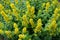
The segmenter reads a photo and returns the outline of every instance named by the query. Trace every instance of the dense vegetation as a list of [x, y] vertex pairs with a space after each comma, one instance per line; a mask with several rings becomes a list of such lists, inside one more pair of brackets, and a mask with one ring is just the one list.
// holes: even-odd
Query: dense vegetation
[[60, 40], [60, 2], [57, 0], [0, 0], [0, 40]]

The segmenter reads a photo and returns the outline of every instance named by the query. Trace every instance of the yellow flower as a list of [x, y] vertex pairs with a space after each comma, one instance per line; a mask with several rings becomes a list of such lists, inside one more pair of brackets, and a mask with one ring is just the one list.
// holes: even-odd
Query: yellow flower
[[57, 29], [57, 24], [55, 19], [52, 19], [50, 24], [47, 26], [46, 30], [48, 30], [51, 31], [49, 30], [55, 31], [56, 27]]
[[34, 33], [37, 33], [39, 31], [36, 29], [34, 29]]
[[19, 33], [19, 29], [17, 28], [15, 28], [14, 33], [17, 34]]
[[35, 11], [35, 7], [33, 5], [31, 8], [29, 1], [26, 2], [27, 10], [27, 15], [31, 18], [35, 17], [34, 16]]
[[27, 17], [26, 15], [23, 15], [22, 20], [23, 18], [22, 24], [23, 26], [27, 26], [28, 22]]
[[10, 4], [11, 8], [15, 9], [15, 7], [14, 3], [12, 3]]
[[23, 39], [27, 36], [23, 34], [19, 34], [19, 39]]
[[36, 28], [34, 30], [35, 33], [40, 32], [41, 32], [42, 27], [42, 23], [41, 19], [38, 19]]
[[41, 32], [41, 28], [38, 26], [36, 26], [36, 28], [34, 30], [35, 33]]
[[41, 27], [42, 25], [42, 20], [40, 19], [38, 19], [37, 23], [38, 24], [36, 25]]
[[12, 14], [12, 12], [9, 8], [9, 14], [13, 15]]
[[3, 10], [1, 13], [4, 18], [5, 21], [8, 22], [9, 22], [10, 19], [8, 17]]
[[57, 5], [59, 3], [57, 2], [59, 1], [56, 0], [52, 1], [53, 6], [54, 5]]
[[21, 40], [23, 39], [19, 39], [17, 40]]
[[0, 4], [0, 10], [4, 9], [4, 8], [2, 4]]
[[56, 29], [57, 26], [56, 21], [57, 20], [53, 20], [51, 24], [51, 28]]
[[57, 20], [59, 16], [59, 14], [55, 13], [54, 12], [53, 17], [56, 21]]
[[59, 9], [57, 7], [54, 11], [54, 13], [58, 13]]
[[27, 20], [27, 16], [25, 15], [24, 14], [22, 18], [25, 22]]
[[16, 9], [13, 9], [13, 13], [16, 15], [18, 15], [18, 13]]
[[35, 7], [33, 6], [31, 7], [29, 2], [28, 1], [26, 2], [27, 8], [27, 12], [26, 12], [29, 17], [32, 18], [34, 17], [35, 9]]
[[13, 24], [14, 28], [18, 28], [18, 25], [15, 23]]
[[48, 1], [46, 4], [46, 10], [50, 7], [50, 3]]
[[22, 26], [26, 26], [27, 25], [26, 22], [22, 21]]
[[31, 13], [34, 14], [35, 10], [34, 6], [32, 6], [31, 9]]
[[2, 16], [8, 17], [7, 16], [4, 11], [1, 11]]
[[22, 33], [26, 33], [27, 32], [27, 28], [25, 26], [22, 30]]
[[30, 19], [30, 24], [32, 25], [32, 29], [34, 27], [34, 23], [33, 19]]
[[14, 16], [17, 18], [18, 21], [18, 13], [16, 9], [13, 9]]
[[0, 29], [0, 34], [3, 34], [4, 32], [4, 31]]
[[5, 33], [9, 39], [10, 38], [13, 37], [11, 35], [11, 31], [5, 31]]
[[29, 1], [26, 1], [26, 5], [28, 10], [29, 10], [29, 12], [31, 7]]
[[58, 11], [59, 13], [59, 9], [57, 7], [54, 11], [54, 12], [53, 16], [55, 20], [57, 20], [59, 16]]

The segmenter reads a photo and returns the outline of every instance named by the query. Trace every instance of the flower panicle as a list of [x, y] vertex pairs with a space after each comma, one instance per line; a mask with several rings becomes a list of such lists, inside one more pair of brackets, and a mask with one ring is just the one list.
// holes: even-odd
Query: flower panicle
[[10, 19], [9, 18], [3, 10], [1, 13], [4, 18], [5, 21], [8, 22], [9, 22]]
[[22, 22], [22, 26], [27, 26], [28, 24], [27, 15], [23, 15], [22, 19], [23, 21]]
[[0, 12], [3, 8], [4, 10], [4, 7], [1, 3], [0, 5]]
[[27, 36], [23, 34], [19, 34], [19, 39], [23, 39]]
[[26, 33], [27, 32], [27, 28], [25, 26], [22, 30], [22, 33]]
[[17, 28], [15, 28], [14, 31], [15, 34], [19, 34], [19, 29]]
[[15, 22], [13, 25], [14, 28], [18, 28], [18, 26]]
[[30, 10], [31, 7], [29, 1], [27, 1], [26, 4], [28, 10]]
[[47, 11], [50, 6], [50, 2], [47, 2], [46, 5], [46, 9]]
[[5, 31], [5, 33], [9, 39], [10, 38], [12, 37], [11, 32], [12, 31]]
[[[56, 20], [54, 18], [51, 19], [51, 21], [49, 22], [50, 24], [49, 23], [47, 27], [46, 30], [49, 30], [50, 31], [50, 30], [53, 30], [54, 31], [57, 28], [57, 23], [56, 23]], [[51, 23], [50, 22], [51, 22]]]
[[30, 23], [33, 29], [34, 26], [34, 22], [33, 19], [30, 19]]
[[35, 33], [40, 32], [41, 32], [42, 28], [42, 23], [41, 19], [38, 19], [37, 24], [37, 25], [34, 31]]
[[16, 8], [14, 4], [15, 3], [10, 3], [11, 8], [14, 9]]
[[17, 20], [20, 18], [18, 17], [19, 15], [16, 9], [13, 9], [13, 13]]

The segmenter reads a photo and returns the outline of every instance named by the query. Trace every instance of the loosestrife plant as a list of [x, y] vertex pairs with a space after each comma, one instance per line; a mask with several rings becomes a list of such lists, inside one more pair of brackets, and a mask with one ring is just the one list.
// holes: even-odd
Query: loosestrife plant
[[60, 2], [57, 0], [0, 0], [0, 40], [60, 40]]

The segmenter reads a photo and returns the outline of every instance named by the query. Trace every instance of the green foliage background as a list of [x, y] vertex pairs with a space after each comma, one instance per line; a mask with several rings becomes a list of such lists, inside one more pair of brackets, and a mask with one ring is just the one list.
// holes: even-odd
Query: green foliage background
[[[0, 4], [2, 4], [4, 6], [4, 9], [1, 9], [4, 10], [5, 13], [5, 12], [10, 20], [9, 23], [6, 22], [1, 14], [1, 11], [0, 11], [0, 23], [2, 24], [0, 25], [0, 29], [2, 29], [4, 32], [3, 34], [0, 34], [1, 35], [4, 37], [5, 40], [18, 40], [19, 39], [19, 36], [17, 35], [22, 34], [22, 30], [25, 27], [22, 25], [22, 22], [23, 22], [23, 18], [22, 19], [23, 15], [27, 14], [27, 11], [29, 11], [27, 10], [26, 2], [29, 1], [31, 7], [34, 6], [35, 9], [34, 10], [35, 12], [34, 13], [35, 16], [34, 16], [34, 18], [32, 18], [34, 22], [35, 26], [33, 29], [30, 23], [29, 23], [30, 16], [28, 14], [26, 18], [27, 18], [28, 22], [27, 26], [25, 26], [27, 28], [27, 32], [24, 35], [26, 35], [26, 37], [24, 39], [21, 39], [21, 40], [28, 40], [31, 39], [31, 40], [60, 40], [60, 2], [58, 2], [58, 0], [18, 0], [18, 3], [15, 3], [15, 1], [14, 0], [10, 0], [10, 1], [9, 0], [0, 0]], [[53, 30], [53, 28], [51, 30], [46, 30], [47, 26], [51, 27], [49, 25], [52, 23], [52, 21], [51, 22], [52, 18], [54, 18], [53, 14], [54, 14], [54, 11], [56, 8], [58, 8], [58, 11], [57, 14], [59, 14], [58, 18], [55, 20], [56, 21], [57, 26], [54, 33], [54, 31], [52, 35], [49, 34], [52, 33]], [[42, 27], [42, 29], [41, 32], [34, 33], [34, 30], [37, 24], [37, 21], [38, 19], [41, 19], [42, 22], [42, 26], [41, 27]], [[18, 21], [14, 15], [13, 13], [13, 8], [12, 9], [10, 5], [12, 2], [15, 6], [18, 13]], [[19, 33], [18, 34], [14, 34], [14, 27], [13, 26], [14, 23], [16, 23], [18, 25]], [[12, 38], [8, 38], [7, 35], [5, 34], [5, 31], [11, 31]], [[43, 3], [45, 3], [45, 4], [48, 2], [50, 3], [50, 7], [48, 8], [48, 11], [46, 12], [46, 5], [45, 6], [43, 6]], [[55, 2], [55, 4], [52, 3]], [[11, 15], [10, 13], [12, 13]], [[3, 25], [1, 26], [1, 25]], [[9, 11], [10, 10], [10, 11]], [[57, 17], [57, 16], [56, 17]], [[1, 37], [0, 37], [1, 38]]]

